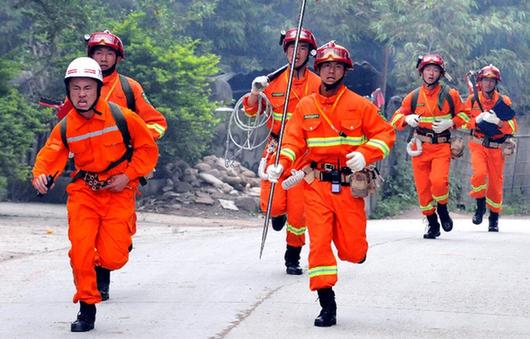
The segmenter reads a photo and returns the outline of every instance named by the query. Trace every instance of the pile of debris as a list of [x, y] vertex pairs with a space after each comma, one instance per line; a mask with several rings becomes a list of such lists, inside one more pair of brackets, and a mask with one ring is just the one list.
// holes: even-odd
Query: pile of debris
[[238, 162], [231, 162], [228, 167], [225, 159], [212, 155], [208, 155], [192, 167], [184, 161], [179, 159], [167, 164], [164, 168], [160, 169], [160, 179], [150, 179], [147, 185], [141, 188], [142, 193], [140, 197], [138, 210], [168, 213], [174, 212], [178, 213], [187, 210], [196, 208], [232, 211], [244, 211], [257, 214], [259, 206], [260, 180], [254, 172], [244, 167]]

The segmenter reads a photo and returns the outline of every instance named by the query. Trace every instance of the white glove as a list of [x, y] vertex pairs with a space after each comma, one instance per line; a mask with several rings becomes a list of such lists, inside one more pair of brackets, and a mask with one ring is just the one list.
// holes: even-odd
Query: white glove
[[484, 113], [486, 113], [483, 118], [484, 121], [491, 123], [498, 126], [501, 120], [497, 117], [496, 113], [492, 110], [491, 110], [487, 112]]
[[287, 190], [295, 186], [303, 180], [305, 176], [305, 172], [302, 170], [298, 170], [292, 169], [291, 172], [291, 176], [284, 180], [283, 181], [281, 185], [284, 190]]
[[485, 112], [481, 112], [475, 119], [476, 124], [478, 124], [482, 122], [483, 121], [486, 114], [490, 114], [487, 111]]
[[259, 76], [255, 78], [252, 83], [251, 93], [253, 94], [257, 94], [261, 92], [269, 85], [268, 80], [269, 79], [265, 76]]
[[433, 128], [432, 128], [435, 133], [440, 133], [454, 126], [454, 122], [450, 119], [441, 119], [437, 121], [435, 121], [432, 125]]
[[278, 182], [278, 180], [280, 177], [284, 169], [282, 165], [280, 164], [276, 165], [272, 164], [273, 165], [268, 166], [266, 172], [269, 181], [274, 183]]
[[415, 114], [410, 114], [405, 117], [405, 119], [406, 123], [410, 126], [414, 128], [418, 126], [420, 118], [419, 115]]
[[359, 152], [355, 151], [354, 151], [350, 153], [345, 156], [350, 159], [346, 161], [346, 165], [353, 171], [351, 172], [356, 172], [360, 171], [365, 168], [366, 164], [366, 161], [363, 154]]

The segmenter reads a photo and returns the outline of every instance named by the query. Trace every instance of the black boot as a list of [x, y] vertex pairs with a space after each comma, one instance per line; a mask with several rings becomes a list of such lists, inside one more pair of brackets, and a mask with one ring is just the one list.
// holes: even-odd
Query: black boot
[[440, 222], [442, 227], [445, 232], [449, 232], [452, 230], [453, 226], [453, 222], [451, 218], [447, 209], [447, 204], [442, 204], [438, 203], [437, 207], [437, 211], [438, 215], [440, 218]]
[[302, 268], [299, 266], [300, 254], [302, 248], [300, 247], [295, 247], [287, 245], [287, 248], [284, 256], [286, 269], [286, 273], [290, 275], [301, 275], [303, 272]]
[[438, 221], [438, 218], [436, 213], [427, 216], [428, 224], [426, 233], [423, 236], [424, 239], [435, 239], [436, 237], [440, 236], [440, 225]]
[[476, 199], [477, 206], [474, 214], [472, 220], [473, 224], [474, 224], [478, 225], [482, 223], [483, 219], [483, 215], [485, 214], [486, 210], [486, 198], [485, 197]]
[[82, 301], [80, 303], [80, 310], [77, 316], [77, 320], [71, 324], [71, 332], [85, 332], [94, 329], [95, 318], [96, 312], [96, 306], [93, 304], [88, 304]]
[[318, 294], [319, 300], [322, 309], [318, 317], [314, 321], [314, 326], [321, 327], [328, 327], [336, 325], [336, 310], [337, 308], [335, 300], [335, 296], [334, 292], [331, 287], [317, 290]]
[[489, 220], [489, 226], [488, 231], [491, 232], [497, 232], [499, 231], [498, 226], [499, 213], [494, 212], [490, 211]]
[[287, 219], [286, 214], [275, 217], [273, 217], [271, 218], [272, 228], [276, 231], [281, 231], [285, 224]]
[[110, 273], [110, 270], [104, 268], [99, 266], [95, 267], [97, 283], [97, 287], [101, 295], [102, 301], [108, 300], [109, 298]]

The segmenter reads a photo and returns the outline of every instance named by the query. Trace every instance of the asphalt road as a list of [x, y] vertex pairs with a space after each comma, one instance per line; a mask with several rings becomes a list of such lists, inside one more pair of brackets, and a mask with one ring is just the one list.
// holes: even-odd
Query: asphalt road
[[[486, 223], [479, 227], [471, 224], [469, 219], [455, 219], [455, 229], [436, 240], [422, 240], [424, 226], [420, 218], [410, 219], [369, 221], [368, 232], [370, 246], [367, 262], [359, 266], [343, 262], [339, 263], [339, 282], [335, 288], [338, 306], [337, 325], [331, 328], [315, 328], [312, 321], [320, 310], [315, 293], [308, 290], [306, 247], [303, 252], [303, 276], [286, 276], [283, 265], [284, 233], [270, 231], [263, 257], [258, 259], [262, 220], [219, 220], [149, 214], [139, 214], [138, 232], [129, 263], [121, 270], [112, 273], [110, 300], [98, 305], [96, 328], [88, 334], [90, 338], [402, 338], [530, 338], [530, 220], [501, 218], [499, 234], [488, 233]], [[65, 207], [58, 205], [0, 203], [0, 338], [66, 338], [86, 336], [69, 332], [70, 322], [74, 320], [78, 309], [71, 301], [74, 290], [67, 254], [69, 244], [66, 234]]]

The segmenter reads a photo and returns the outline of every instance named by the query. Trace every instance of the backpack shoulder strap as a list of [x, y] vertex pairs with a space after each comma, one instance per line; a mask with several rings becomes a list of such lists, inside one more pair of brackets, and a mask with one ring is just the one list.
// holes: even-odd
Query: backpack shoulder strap
[[441, 85], [441, 88], [438, 99], [438, 107], [441, 112], [443, 105], [444, 100], [445, 102], [446, 100], [449, 106], [451, 115], [453, 118], [455, 115], [455, 107], [454, 102], [451, 96], [450, 95], [450, 87], [445, 85]]
[[60, 122], [60, 131], [61, 139], [65, 147], [69, 150], [68, 141], [67, 143], [66, 129], [67, 131], [66, 119], [67, 117], [65, 116]]
[[131, 87], [129, 82], [126, 77], [120, 74], [119, 73], [119, 77], [121, 85], [121, 86], [125, 94], [127, 103], [127, 107], [131, 110], [135, 112], [136, 110], [134, 93]]
[[419, 94], [421, 87], [417, 87], [412, 93], [411, 102], [411, 113], [414, 114], [415, 114], [418, 100]]
[[123, 139], [123, 141], [126, 147], [126, 151], [122, 157], [109, 165], [109, 167], [104, 171], [107, 171], [116, 166], [123, 161], [126, 160], [130, 161], [132, 157], [133, 150], [133, 146], [132, 146], [130, 134], [128, 128], [127, 122], [123, 113], [119, 106], [111, 102], [108, 103], [110, 107], [112, 115], [121, 134]]

